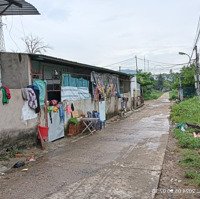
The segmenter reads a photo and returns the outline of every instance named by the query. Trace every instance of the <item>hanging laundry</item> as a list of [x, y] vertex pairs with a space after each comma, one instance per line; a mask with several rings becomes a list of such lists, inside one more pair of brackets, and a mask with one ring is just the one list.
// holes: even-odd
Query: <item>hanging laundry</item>
[[71, 105], [71, 110], [74, 111], [74, 106], [72, 102]]
[[22, 94], [22, 98], [27, 101], [28, 101], [28, 95], [27, 88], [22, 88], [21, 90]]
[[71, 107], [72, 106], [68, 105], [66, 107], [66, 113], [69, 115], [71, 115], [72, 111]]
[[40, 102], [39, 98], [40, 94], [40, 90], [39, 90], [38, 86], [34, 85], [30, 85], [26, 88], [32, 88], [36, 96], [37, 106], [35, 110], [36, 113], [39, 113], [40, 111]]
[[40, 106], [44, 106], [45, 102], [46, 90], [46, 82], [42, 80], [34, 80], [33, 85], [38, 87], [40, 92], [39, 98], [40, 102]]
[[5, 91], [4, 87], [1, 88], [2, 92], [2, 101], [3, 105], [6, 104], [10, 103], [9, 102], [9, 99], [7, 98], [6, 89]]
[[53, 106], [49, 106], [47, 109], [48, 111], [51, 124], [52, 124], [52, 116]]
[[51, 100], [50, 103], [51, 106], [56, 106], [58, 103], [58, 101], [56, 100]]
[[7, 86], [3, 85], [2, 87], [5, 89], [6, 93], [7, 99], [11, 99], [11, 94], [10, 90]]
[[26, 92], [27, 90], [28, 103], [29, 107], [33, 109], [36, 109], [38, 107], [36, 95], [33, 89], [31, 88], [27, 88]]
[[60, 122], [63, 122], [64, 124], [65, 115], [63, 107], [63, 105], [61, 105], [60, 104], [59, 109]]
[[58, 112], [59, 110], [60, 109], [56, 106], [53, 106], [53, 112]]
[[28, 103], [29, 107], [35, 110], [37, 109], [38, 105], [37, 101], [37, 97], [33, 89], [29, 87], [30, 88], [22, 88], [21, 90], [23, 99], [27, 101], [28, 101]]

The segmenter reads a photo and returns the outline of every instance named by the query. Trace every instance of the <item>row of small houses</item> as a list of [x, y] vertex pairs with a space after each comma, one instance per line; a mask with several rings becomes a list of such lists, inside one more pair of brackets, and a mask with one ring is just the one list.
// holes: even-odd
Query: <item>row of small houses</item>
[[[55, 140], [65, 135], [64, 128], [72, 116], [72, 113], [76, 114], [76, 117], [82, 116], [87, 117], [88, 113], [99, 112], [103, 121], [117, 114], [123, 110], [130, 110], [139, 105], [136, 99], [140, 96], [140, 88], [136, 81], [136, 77], [120, 72], [94, 66], [79, 63], [39, 54], [10, 53], [6, 52], [0, 54], [0, 84], [10, 89], [11, 97], [6, 104], [0, 103], [0, 150], [13, 144], [26, 145], [33, 142], [36, 137], [38, 125], [49, 127], [49, 141]], [[37, 108], [33, 106], [32, 102], [25, 95], [29, 88], [34, 89], [36, 85], [40, 92]], [[3, 101], [3, 92], [0, 92], [0, 97]]]

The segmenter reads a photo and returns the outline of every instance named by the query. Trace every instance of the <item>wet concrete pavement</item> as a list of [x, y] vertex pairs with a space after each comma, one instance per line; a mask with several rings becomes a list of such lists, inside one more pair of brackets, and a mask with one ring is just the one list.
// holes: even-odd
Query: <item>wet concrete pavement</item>
[[119, 199], [140, 199], [153, 198], [155, 190], [158, 184], [167, 143], [169, 127], [169, 121], [168, 121], [170, 102], [168, 100], [168, 94], [165, 94], [158, 100], [147, 102], [145, 106], [139, 110], [133, 113], [130, 117], [108, 125], [103, 131], [96, 132], [94, 135], [70, 140], [64, 139], [60, 142], [59, 146], [34, 163], [25, 173], [19, 170], [0, 177], [0, 198], [13, 199], [67, 199]]

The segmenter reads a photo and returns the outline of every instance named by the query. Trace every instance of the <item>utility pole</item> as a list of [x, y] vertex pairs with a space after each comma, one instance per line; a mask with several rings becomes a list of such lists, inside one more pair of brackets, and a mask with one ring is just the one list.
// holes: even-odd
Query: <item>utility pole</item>
[[145, 71], [145, 55], [144, 57], [144, 73]]
[[136, 73], [138, 73], [138, 67], [137, 60], [137, 56], [135, 56], [136, 68]]
[[149, 63], [149, 59], [148, 62], [148, 72], [150, 72]]
[[121, 72], [121, 66], [119, 66], [119, 72]]
[[196, 59], [195, 58], [196, 66], [196, 85], [197, 83], [196, 87], [196, 91], [198, 96], [200, 95], [200, 91], [199, 78], [199, 54], [197, 48], [197, 46], [195, 46], [194, 51], [195, 49]]

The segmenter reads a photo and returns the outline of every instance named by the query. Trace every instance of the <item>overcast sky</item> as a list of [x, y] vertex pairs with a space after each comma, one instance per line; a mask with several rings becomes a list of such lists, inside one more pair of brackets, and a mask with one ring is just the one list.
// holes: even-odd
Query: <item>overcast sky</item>
[[[157, 0], [63, 0], [51, 1], [47, 0], [27, 0], [38, 9], [41, 14], [40, 16], [15, 16], [3, 17], [4, 27], [4, 34], [7, 51], [25, 51], [21, 38], [30, 34], [41, 37], [47, 43], [54, 48], [46, 53], [53, 56], [69, 60], [100, 66], [104, 66], [137, 56], [142, 58], [144, 57], [151, 60], [172, 63], [183, 63], [188, 61], [188, 57], [178, 55], [179, 50], [190, 54], [192, 49], [197, 26], [198, 18], [200, 14], [200, 0], [166, 0], [168, 1]], [[134, 61], [123, 65], [121, 67], [134, 68]], [[150, 63], [150, 70], [161, 67]], [[143, 62], [139, 61], [139, 67], [143, 67]], [[114, 65], [109, 67], [115, 69], [118, 65]]]

